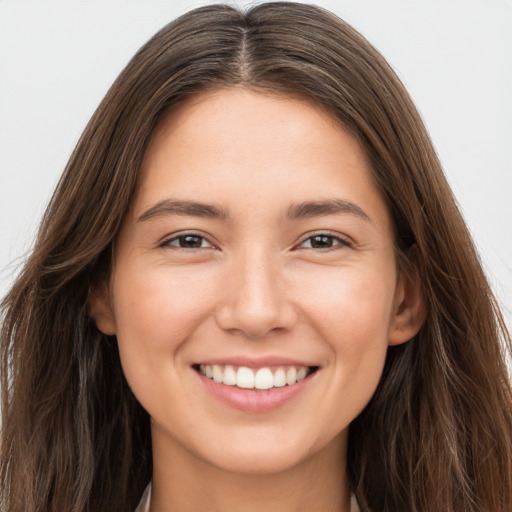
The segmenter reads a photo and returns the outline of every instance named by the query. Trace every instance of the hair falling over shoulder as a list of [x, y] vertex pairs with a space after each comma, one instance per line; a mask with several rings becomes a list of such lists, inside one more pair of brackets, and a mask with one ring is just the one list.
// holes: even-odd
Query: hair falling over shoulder
[[350, 26], [322, 8], [288, 2], [260, 4], [244, 12], [222, 4], [199, 8], [171, 22], [142, 47], [114, 83], [87, 126], [70, 159], [42, 221], [35, 246], [2, 306], [1, 356], [2, 428], [0, 463], [0, 510], [7, 512], [124, 512], [134, 509], [151, 475], [152, 463], [148, 415], [137, 402], [123, 376], [115, 337], [101, 335], [89, 317], [88, 298], [92, 285], [109, 276], [113, 247], [122, 221], [130, 205], [144, 151], [160, 116], [201, 89], [216, 87], [247, 87], [275, 94], [298, 95], [325, 106], [359, 141], [370, 161], [376, 182], [387, 202], [396, 227], [396, 253], [400, 272], [418, 272], [427, 309], [425, 323], [417, 336], [405, 344], [389, 348], [383, 377], [371, 402], [350, 426], [348, 469], [350, 484], [364, 512], [510, 512], [512, 508], [512, 399], [506, 359], [511, 350], [511, 340], [421, 118], [400, 81], [380, 54]]

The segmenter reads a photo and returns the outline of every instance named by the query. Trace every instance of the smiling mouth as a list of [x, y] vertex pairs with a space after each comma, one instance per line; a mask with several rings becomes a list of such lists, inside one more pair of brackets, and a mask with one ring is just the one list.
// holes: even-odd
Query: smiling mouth
[[292, 386], [303, 380], [318, 370], [319, 366], [295, 366], [289, 365], [285, 366], [271, 367], [251, 368], [243, 366], [223, 365], [215, 364], [211, 365], [207, 364], [196, 364], [192, 366], [198, 373], [218, 383], [246, 390], [255, 390], [266, 391], [287, 386]]

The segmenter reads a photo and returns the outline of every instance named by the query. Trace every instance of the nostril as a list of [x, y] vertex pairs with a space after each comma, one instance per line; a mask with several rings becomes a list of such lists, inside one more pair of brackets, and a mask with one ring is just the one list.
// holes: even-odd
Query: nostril
[[227, 298], [216, 308], [215, 315], [217, 325], [223, 330], [235, 335], [240, 335], [255, 340], [261, 339], [271, 333], [290, 331], [297, 322], [298, 316], [293, 306], [284, 295], [275, 290], [272, 297], [262, 291], [242, 289]]

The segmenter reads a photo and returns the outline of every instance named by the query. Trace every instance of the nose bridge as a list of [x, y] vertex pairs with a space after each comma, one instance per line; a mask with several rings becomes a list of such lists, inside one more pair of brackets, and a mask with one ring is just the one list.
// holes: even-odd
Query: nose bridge
[[270, 312], [275, 310], [278, 300], [278, 274], [275, 259], [259, 249], [251, 254], [249, 251], [241, 257], [238, 265], [239, 281], [238, 283], [240, 287], [238, 300], [247, 308]]
[[261, 337], [273, 330], [286, 328], [290, 328], [294, 319], [293, 308], [281, 285], [280, 270], [280, 264], [275, 254], [261, 244], [256, 247], [250, 246], [235, 256], [229, 271], [228, 280], [226, 284], [224, 298], [217, 315], [219, 324], [223, 329], [241, 331], [251, 337]]

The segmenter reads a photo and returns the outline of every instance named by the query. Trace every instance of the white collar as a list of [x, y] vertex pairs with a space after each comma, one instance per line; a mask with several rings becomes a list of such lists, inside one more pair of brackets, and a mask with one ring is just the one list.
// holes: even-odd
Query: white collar
[[149, 512], [150, 501], [151, 493], [151, 481], [147, 486], [137, 507], [135, 511], [136, 512]]
[[[151, 493], [151, 483], [149, 483], [144, 492], [140, 502], [135, 512], [149, 512], [150, 501]], [[351, 503], [350, 512], [360, 512], [357, 502], [353, 494], [351, 497]]]

